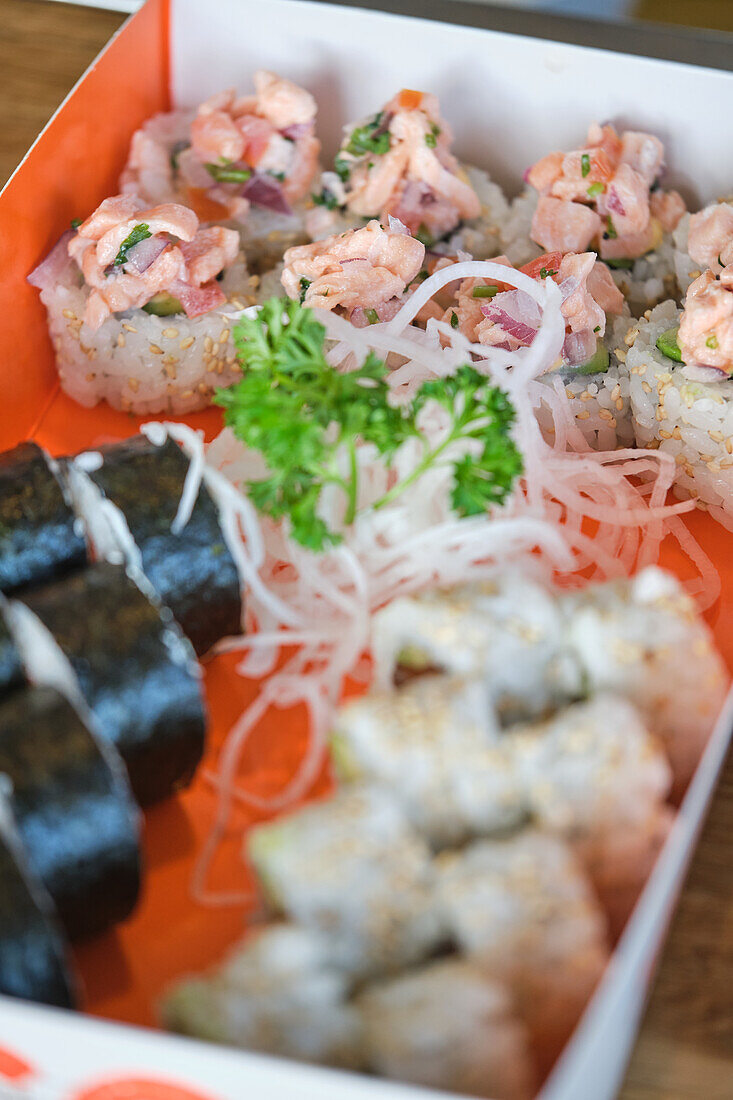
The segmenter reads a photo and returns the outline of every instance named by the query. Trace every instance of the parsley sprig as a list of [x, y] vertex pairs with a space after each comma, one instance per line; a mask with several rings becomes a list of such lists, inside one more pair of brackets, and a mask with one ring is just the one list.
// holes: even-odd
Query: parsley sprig
[[128, 235], [122, 242], [111, 267], [118, 267], [127, 262], [129, 253], [131, 249], [142, 241], [152, 236], [148, 223], [140, 223], [134, 227]]
[[[215, 400], [225, 409], [225, 422], [249, 448], [261, 451], [270, 475], [246, 484], [250, 498], [257, 509], [275, 520], [289, 518], [293, 539], [317, 552], [342, 541], [342, 534], [330, 529], [318, 511], [324, 488], [336, 485], [345, 495], [344, 525], [349, 526], [356, 519], [359, 488], [357, 444], [371, 444], [389, 469], [398, 449], [408, 438], [423, 440], [425, 453], [411, 473], [395, 483], [371, 508], [380, 508], [394, 500], [439, 460], [449, 446], [459, 440], [477, 440], [480, 446], [453, 462], [452, 508], [461, 516], [477, 515], [506, 498], [522, 468], [521, 456], [510, 435], [515, 412], [507, 397], [471, 366], [462, 366], [452, 377], [424, 383], [410, 403], [394, 405], [384, 362], [370, 352], [361, 367], [343, 374], [329, 366], [324, 353], [325, 329], [313, 311], [292, 300], [274, 298], [265, 303], [257, 317], [242, 317], [234, 329], [234, 338], [243, 370], [242, 379], [231, 388], [218, 391]], [[441, 444], [431, 448], [419, 429], [419, 413], [430, 400], [442, 404], [451, 414], [451, 427]]]

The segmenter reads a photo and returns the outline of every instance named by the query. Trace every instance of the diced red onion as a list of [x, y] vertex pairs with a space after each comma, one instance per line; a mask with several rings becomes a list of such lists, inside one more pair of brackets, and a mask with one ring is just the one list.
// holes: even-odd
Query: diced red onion
[[285, 197], [279, 182], [266, 174], [255, 173], [244, 185], [241, 194], [251, 202], [277, 213], [288, 215], [292, 214], [292, 210]]
[[625, 216], [626, 212], [625, 208], [615, 188], [611, 185], [608, 190], [606, 198], [606, 206], [608, 210], [621, 216]]
[[490, 304], [481, 306], [481, 313], [500, 327], [504, 332], [522, 343], [531, 343], [537, 334], [538, 330], [514, 318], [506, 310]]
[[295, 141], [311, 132], [313, 125], [311, 122], [305, 122], [303, 123], [297, 123], [289, 126], [280, 131], [284, 137]]
[[176, 279], [168, 288], [171, 295], [179, 300], [187, 316], [191, 318], [204, 314], [226, 303], [226, 297], [217, 282], [213, 280], [200, 287], [193, 287]]
[[27, 277], [27, 281], [32, 285], [42, 290], [54, 287], [58, 282], [64, 270], [69, 263], [68, 244], [75, 234], [74, 229], [68, 229], [61, 236], [48, 254]]
[[154, 235], [139, 242], [128, 251], [125, 269], [129, 272], [130, 267], [139, 274], [144, 273], [165, 249], [170, 242], [162, 235]]

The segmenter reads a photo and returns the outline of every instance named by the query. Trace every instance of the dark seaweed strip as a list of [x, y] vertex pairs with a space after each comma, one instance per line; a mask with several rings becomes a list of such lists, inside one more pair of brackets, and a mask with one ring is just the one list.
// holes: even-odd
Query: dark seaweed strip
[[0, 607], [0, 696], [4, 696], [9, 691], [24, 684], [26, 680], [19, 652], [14, 642], [7, 624], [2, 607]]
[[0, 993], [59, 1007], [75, 1007], [76, 995], [66, 954], [66, 947], [52, 910], [51, 900], [39, 882], [34, 881], [24, 862], [21, 848], [16, 840], [0, 834]]
[[72, 939], [98, 934], [129, 915], [138, 897], [140, 877], [140, 814], [133, 800], [120, 759], [108, 749], [104, 751], [66, 698], [51, 688], [31, 688], [14, 694], [0, 704], [0, 771], [10, 778], [12, 788], [7, 797], [31, 870], [43, 883], [53, 901], [64, 929]]
[[59, 483], [49, 467], [41, 450], [34, 443], [23, 443], [13, 449], [0, 454], [0, 591], [8, 593], [58, 577], [84, 564], [87, 556], [84, 538], [76, 531], [74, 514], [64, 499]]
[[141, 554], [143, 570], [163, 602], [168, 605], [198, 654], [204, 653], [222, 637], [241, 632], [241, 597], [238, 573], [223, 536], [217, 508], [206, 487], [202, 485], [188, 523], [180, 533], [172, 534], [171, 525], [177, 512], [190, 460], [171, 439], [159, 447], [140, 436], [102, 450], [104, 465], [89, 475], [105, 495], [120, 508]]
[[84, 697], [96, 719], [100, 734], [116, 746], [127, 766], [134, 793], [143, 805], [166, 797], [191, 780], [204, 749], [205, 721], [200, 681], [193, 654], [167, 609], [153, 604], [129, 578], [121, 566], [99, 563], [80, 573], [26, 595], [23, 600], [45, 624], [72, 665]]

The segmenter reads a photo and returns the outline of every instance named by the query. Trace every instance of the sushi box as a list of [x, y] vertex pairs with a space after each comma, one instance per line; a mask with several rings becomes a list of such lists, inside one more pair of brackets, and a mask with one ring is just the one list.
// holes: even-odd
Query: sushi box
[[[728, 191], [733, 173], [733, 149], [718, 140], [716, 115], [706, 105], [733, 102], [733, 73], [348, 7], [289, 0], [148, 0], [115, 36], [59, 109], [0, 195], [0, 284], [3, 398], [0, 407], [0, 447], [31, 437], [57, 455], [133, 435], [141, 422], [104, 406], [82, 409], [58, 390], [42, 306], [26, 277], [74, 217], [83, 216], [114, 190], [131, 135], [146, 117], [171, 105], [191, 105], [224, 86], [245, 86], [256, 67], [278, 71], [311, 89], [320, 104], [320, 130], [327, 152], [335, 150], [344, 120], [359, 117], [402, 85], [435, 91], [455, 130], [457, 151], [508, 188], [548, 145], [569, 147], [591, 118], [610, 119], [659, 134], [667, 150], [669, 181], [691, 201], [705, 202]], [[188, 792], [147, 814], [146, 825], [147, 886], [139, 910], [120, 930], [81, 947], [76, 956], [87, 992], [83, 1015], [0, 998], [0, 1095], [42, 1097], [46, 1100], [289, 1100], [431, 1096], [435, 1093], [172, 1037], [154, 1029], [156, 1001], [171, 979], [212, 965], [245, 927], [242, 908], [201, 908], [189, 896], [191, 867], [211, 820], [215, 796], [201, 774]], [[664, 848], [593, 1000], [541, 1094], [543, 1100], [612, 1100], [622, 1079], [663, 935], [727, 750], [733, 718], [733, 694], [719, 717]], [[722, 596], [708, 615], [719, 645], [733, 669], [733, 536], [700, 513], [687, 522], [722, 577]], [[304, 716], [298, 712], [255, 738], [247, 759], [253, 785], [289, 773], [302, 745]], [[205, 669], [214, 749], [256, 688], [234, 677], [230, 658], [218, 656]], [[228, 840], [215, 871], [220, 885], [247, 887], [240, 857], [241, 835]], [[211, 410], [187, 418], [210, 438], [218, 429], [221, 414]], [[663, 563], [680, 572], [682, 563], [671, 557]]]

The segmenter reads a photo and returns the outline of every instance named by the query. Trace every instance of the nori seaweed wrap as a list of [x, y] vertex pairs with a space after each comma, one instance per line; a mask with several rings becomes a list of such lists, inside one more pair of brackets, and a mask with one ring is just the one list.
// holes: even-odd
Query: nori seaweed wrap
[[5, 616], [4, 609], [0, 605], [0, 696], [4, 696], [9, 691], [26, 683], [26, 679], [20, 654], [11, 633]]
[[6, 594], [59, 577], [83, 565], [86, 559], [86, 546], [79, 523], [64, 497], [61, 487], [42, 450], [34, 443], [26, 442], [0, 455], [0, 590]]
[[217, 505], [206, 486], [202, 482], [190, 517], [181, 531], [176, 533], [170, 530], [177, 513], [189, 467], [189, 457], [170, 437], [160, 447], [141, 435], [121, 443], [100, 449], [103, 461], [98, 469], [88, 471], [88, 475], [104, 496], [120, 509], [141, 556], [143, 572], [163, 602], [169, 606], [179, 624], [200, 656], [224, 636], [241, 633], [241, 586], [237, 568], [224, 538]]
[[[83, 697], [94, 716], [100, 735], [115, 745], [126, 764], [135, 796], [144, 805], [163, 798], [190, 782], [203, 753], [205, 734], [205, 716], [200, 674], [191, 649], [167, 609], [148, 599], [120, 566], [99, 562], [80, 573], [26, 595], [23, 602], [43, 623], [70, 664]], [[40, 658], [36, 676], [29, 666], [30, 677], [43, 681], [44, 663]]]
[[51, 900], [39, 882], [35, 881], [25, 865], [22, 851], [17, 839], [6, 830], [0, 830], [0, 994], [67, 1008], [75, 1007], [77, 999], [75, 987], [66, 954], [66, 946], [54, 915]]
[[61, 923], [71, 939], [97, 934], [127, 917], [136, 903], [140, 881], [140, 813], [134, 802], [120, 758], [110, 746], [102, 745], [68, 700], [51, 687], [39, 687], [17, 692], [0, 704], [0, 776], [7, 777], [7, 791], [0, 794], [10, 811], [32, 872], [40, 879], [54, 902]]

